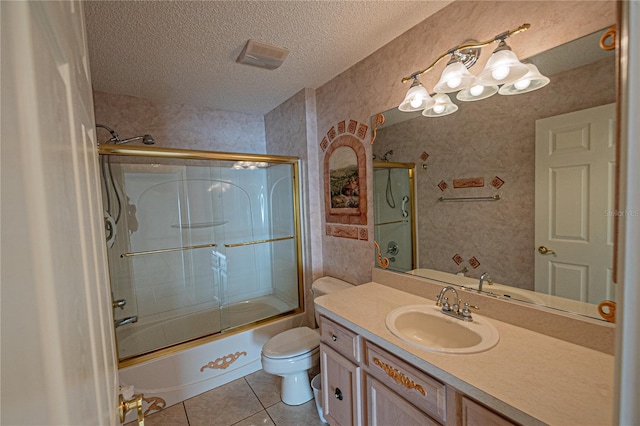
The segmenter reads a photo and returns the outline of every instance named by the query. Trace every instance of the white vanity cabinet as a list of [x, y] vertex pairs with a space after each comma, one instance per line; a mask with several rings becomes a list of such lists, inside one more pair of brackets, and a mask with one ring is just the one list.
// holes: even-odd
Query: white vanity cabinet
[[361, 340], [360, 336], [328, 319], [321, 316], [320, 325], [320, 332], [321, 338], [320, 355], [323, 404], [323, 416], [331, 425], [336, 426], [364, 425], [362, 395], [362, 368], [359, 364], [361, 360]]
[[407, 425], [484, 426], [488, 425], [503, 426], [515, 424], [405, 361], [372, 343], [348, 329], [321, 315], [320, 321], [321, 339], [321, 363], [324, 418], [333, 426], [360, 425]]

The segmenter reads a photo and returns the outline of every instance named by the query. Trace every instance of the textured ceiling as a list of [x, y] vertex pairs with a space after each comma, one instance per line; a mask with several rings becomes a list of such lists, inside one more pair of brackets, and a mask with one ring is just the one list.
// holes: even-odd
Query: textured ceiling
[[[451, 2], [444, 1], [228, 1], [85, 1], [85, 12], [94, 90], [254, 114], [267, 113], [303, 88], [317, 88]], [[289, 49], [289, 54], [283, 65], [275, 70], [266, 70], [236, 63], [237, 57], [249, 38]]]

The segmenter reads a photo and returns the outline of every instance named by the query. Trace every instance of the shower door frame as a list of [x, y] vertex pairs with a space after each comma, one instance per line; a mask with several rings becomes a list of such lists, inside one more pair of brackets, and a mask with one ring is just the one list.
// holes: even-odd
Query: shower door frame
[[122, 368], [145, 362], [189, 349], [242, 332], [260, 325], [301, 314], [305, 312], [303, 263], [301, 211], [300, 162], [299, 158], [291, 156], [221, 152], [140, 146], [125, 146], [105, 143], [98, 146], [98, 155], [127, 156], [149, 158], [169, 158], [187, 160], [238, 161], [264, 162], [278, 164], [290, 164], [292, 168], [292, 183], [294, 218], [294, 238], [295, 242], [298, 286], [298, 308], [264, 319], [255, 321], [236, 327], [163, 348], [147, 353], [120, 360], [116, 341], [116, 356], [118, 360], [118, 368]]

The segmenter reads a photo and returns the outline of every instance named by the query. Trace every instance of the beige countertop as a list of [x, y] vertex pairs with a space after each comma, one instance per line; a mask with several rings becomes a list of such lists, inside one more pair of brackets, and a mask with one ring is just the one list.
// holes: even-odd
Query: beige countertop
[[385, 324], [386, 315], [397, 307], [414, 304], [434, 305], [434, 301], [375, 283], [370, 283], [317, 298], [314, 302], [319, 313], [351, 329], [368, 340], [403, 358], [429, 374], [493, 408], [516, 421], [525, 424], [578, 425], [607, 425], [612, 423], [614, 363], [613, 356], [486, 317], [500, 332], [500, 341], [495, 347], [485, 352], [474, 354], [440, 354], [423, 350], [402, 341], [390, 333]]

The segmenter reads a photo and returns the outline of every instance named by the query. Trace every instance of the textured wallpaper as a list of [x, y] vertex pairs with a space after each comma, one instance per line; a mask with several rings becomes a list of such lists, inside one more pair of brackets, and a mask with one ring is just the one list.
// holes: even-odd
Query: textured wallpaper
[[[232, 152], [255, 153], [266, 153], [264, 121], [263, 116], [217, 110], [181, 104], [171, 104], [147, 99], [101, 92], [94, 92], [94, 98], [96, 123], [104, 124], [117, 131], [121, 139], [150, 133], [156, 141], [156, 146], [187, 149]], [[98, 140], [103, 141], [111, 137], [106, 130], [98, 128]]]

